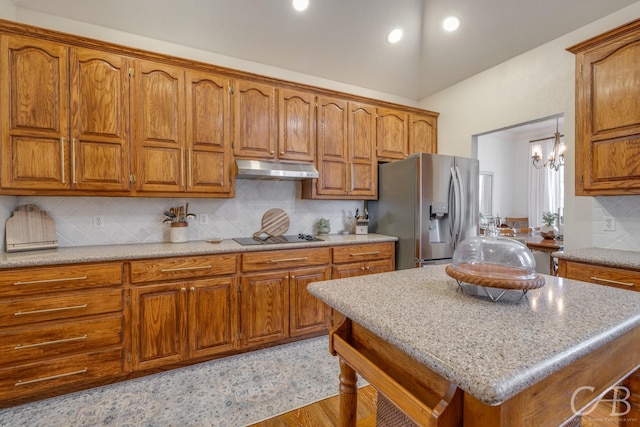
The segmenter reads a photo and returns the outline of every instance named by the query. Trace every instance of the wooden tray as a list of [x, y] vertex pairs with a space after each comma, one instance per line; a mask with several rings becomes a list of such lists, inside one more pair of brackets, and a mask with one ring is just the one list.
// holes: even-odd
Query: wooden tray
[[452, 265], [447, 265], [445, 270], [449, 276], [459, 281], [486, 287], [506, 289], [525, 290], [541, 288], [545, 283], [545, 278], [538, 273], [533, 279], [518, 279], [517, 277], [522, 275], [522, 270], [507, 266], [492, 264], [461, 264], [462, 268], [457, 269]]

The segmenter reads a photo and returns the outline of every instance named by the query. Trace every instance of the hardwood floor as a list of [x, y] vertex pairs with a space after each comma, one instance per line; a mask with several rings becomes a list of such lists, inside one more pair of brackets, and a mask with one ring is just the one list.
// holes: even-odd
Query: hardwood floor
[[[339, 397], [335, 396], [324, 400], [250, 426], [251, 427], [324, 427], [337, 426], [339, 419]], [[371, 386], [363, 386], [358, 391], [358, 404], [357, 427], [376, 427], [376, 409], [377, 391]], [[611, 405], [603, 401], [589, 416], [583, 416], [581, 427], [614, 427], [619, 425], [610, 415], [611, 411]]]

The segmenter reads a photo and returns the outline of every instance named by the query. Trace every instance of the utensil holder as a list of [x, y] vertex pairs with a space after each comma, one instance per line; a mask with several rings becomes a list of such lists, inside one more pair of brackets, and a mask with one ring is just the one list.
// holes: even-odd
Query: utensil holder
[[369, 219], [365, 219], [361, 220], [359, 218], [356, 222], [356, 227], [355, 234], [360, 235], [368, 234], [368, 225]]
[[188, 222], [177, 222], [171, 224], [170, 231], [170, 242], [175, 243], [183, 243], [188, 241]]

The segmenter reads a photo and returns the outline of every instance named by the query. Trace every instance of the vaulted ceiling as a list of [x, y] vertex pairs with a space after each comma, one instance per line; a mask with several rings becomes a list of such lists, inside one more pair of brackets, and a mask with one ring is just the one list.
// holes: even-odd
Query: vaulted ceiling
[[[416, 100], [422, 98], [636, 2], [637, 0], [323, 0], [310, 0], [310, 7], [304, 12], [295, 11], [288, 0], [11, 0], [16, 7], [18, 17], [21, 10], [32, 10], [264, 64]], [[441, 22], [448, 15], [457, 15], [463, 22], [455, 34], [442, 31]], [[396, 27], [403, 28], [404, 37], [400, 43], [391, 46], [385, 39], [387, 32]]]

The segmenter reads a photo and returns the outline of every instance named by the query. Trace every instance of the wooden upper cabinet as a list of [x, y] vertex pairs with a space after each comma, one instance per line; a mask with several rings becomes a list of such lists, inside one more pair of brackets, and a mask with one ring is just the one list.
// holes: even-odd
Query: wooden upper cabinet
[[315, 180], [303, 180], [302, 185], [302, 197], [324, 199], [374, 199], [377, 195], [377, 161], [375, 153], [375, 142], [376, 128], [375, 107], [369, 105], [328, 97], [318, 97], [317, 116], [317, 167], [319, 171], [319, 178]]
[[186, 188], [185, 154], [185, 75], [183, 69], [149, 61], [139, 60], [135, 62], [135, 73], [133, 89], [134, 120], [133, 133], [135, 137], [135, 151], [137, 155], [137, 171], [136, 175], [137, 189], [142, 191], [173, 192], [181, 192]]
[[230, 84], [229, 79], [213, 74], [194, 71], [186, 71], [187, 85], [186, 96], [187, 100], [186, 115], [187, 128], [186, 133], [187, 147], [186, 162], [187, 191], [226, 194], [232, 191], [231, 171], [232, 167], [231, 136], [230, 95]]
[[617, 195], [640, 194], [640, 67], [640, 19], [567, 49], [576, 55], [576, 195]]
[[364, 199], [373, 199], [377, 198], [377, 160], [375, 151], [376, 131], [376, 122], [375, 107], [361, 103], [349, 102], [348, 117], [348, 142], [349, 146], [348, 195], [361, 197]]
[[243, 80], [236, 80], [233, 84], [233, 144], [235, 156], [256, 159], [273, 159], [276, 155], [277, 135], [276, 88], [269, 85]]
[[57, 44], [25, 37], [2, 35], [0, 39], [1, 121], [1, 169], [2, 187], [9, 189], [61, 190], [69, 188], [68, 93], [69, 82], [68, 75], [68, 48]]
[[408, 154], [421, 153], [437, 153], [437, 115], [429, 115], [409, 114], [408, 129]]
[[316, 145], [316, 138], [315, 125], [316, 121], [315, 112], [315, 95], [307, 92], [285, 89], [278, 89], [278, 117], [279, 121], [278, 132], [278, 158], [282, 160], [290, 160], [310, 162], [315, 161]]
[[130, 170], [129, 155], [130, 151], [128, 134], [129, 124], [129, 61], [126, 57], [87, 49], [78, 48], [70, 50], [71, 106], [71, 181], [73, 189], [84, 190], [109, 190], [118, 191], [129, 190], [129, 180]]
[[408, 114], [404, 112], [396, 110], [384, 108], [377, 108], [377, 140], [376, 147], [378, 160], [387, 160], [404, 159], [408, 153]]

